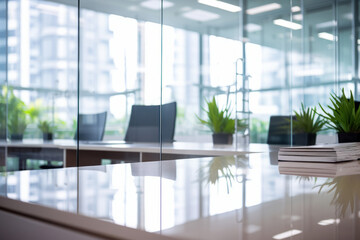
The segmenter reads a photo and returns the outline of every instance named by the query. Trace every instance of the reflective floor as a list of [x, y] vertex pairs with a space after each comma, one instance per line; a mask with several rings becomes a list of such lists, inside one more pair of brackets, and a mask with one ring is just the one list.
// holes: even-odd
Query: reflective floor
[[234, 157], [218, 157], [156, 162], [123, 164], [47, 170], [38, 170], [4, 173], [0, 177], [0, 194], [9, 198], [17, 199], [100, 219], [121, 225], [184, 239], [284, 239], [292, 237], [291, 239], [360, 239], [360, 175], [348, 175], [331, 178], [323, 177], [281, 175], [275, 161], [270, 156], [268, 152], [264, 154], [252, 154]]

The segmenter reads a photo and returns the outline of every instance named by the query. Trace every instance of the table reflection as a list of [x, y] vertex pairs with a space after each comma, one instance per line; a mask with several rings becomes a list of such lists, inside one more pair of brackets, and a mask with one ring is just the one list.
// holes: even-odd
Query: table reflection
[[[343, 214], [341, 208], [338, 212], [337, 207], [345, 199], [344, 208], [356, 213], [359, 205], [359, 175], [342, 177], [337, 180], [320, 177], [307, 179], [296, 176], [278, 174], [278, 167], [271, 165], [267, 154], [249, 154], [232, 157], [219, 157], [157, 162], [110, 165], [87, 167], [2, 173], [0, 177], [0, 194], [8, 197], [80, 214], [112, 222], [116, 224], [177, 237], [193, 239], [270, 239], [278, 234], [290, 231], [298, 236], [321, 236], [317, 239], [338, 239], [330, 233], [340, 227], [352, 233], [345, 239], [356, 239], [359, 235], [354, 229], [354, 224], [358, 223], [358, 217], [347, 212]], [[334, 224], [323, 227], [317, 223], [334, 218]], [[336, 224], [338, 218], [342, 219], [340, 223]], [[342, 237], [344, 232], [339, 230]], [[354, 188], [345, 187], [350, 185]]]

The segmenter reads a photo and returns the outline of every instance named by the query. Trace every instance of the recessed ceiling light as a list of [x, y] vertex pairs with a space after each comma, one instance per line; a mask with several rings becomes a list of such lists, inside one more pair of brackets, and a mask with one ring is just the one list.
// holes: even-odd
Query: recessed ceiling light
[[303, 15], [301, 14], [295, 14], [294, 16], [293, 14], [293, 19], [297, 21], [302, 21], [303, 17]]
[[326, 40], [333, 41], [336, 39], [337, 39], [334, 35], [326, 32], [320, 32], [319, 34], [318, 32], [318, 37]]
[[212, 20], [217, 19], [220, 17], [219, 15], [214, 13], [202, 10], [196, 9], [195, 10], [189, 11], [183, 14], [182, 16], [189, 19], [198, 21], [203, 22]]
[[138, 11], [139, 9], [139, 7], [135, 5], [131, 5], [133, 6], [129, 6], [127, 9], [130, 11]]
[[331, 225], [336, 223], [336, 224], [340, 223], [340, 219], [326, 219], [328, 220], [323, 220], [319, 222], [318, 221], [318, 225], [324, 226]]
[[296, 229], [292, 229], [294, 230], [291, 230], [278, 234], [274, 236], [273, 235], [273, 239], [283, 239], [291, 237], [299, 234], [303, 232], [301, 231]]
[[277, 19], [273, 21], [274, 24], [280, 26], [288, 28], [293, 30], [297, 30], [302, 29], [302, 26], [300, 24], [292, 22], [282, 19]]
[[260, 6], [253, 8], [248, 9], [246, 12], [247, 14], [252, 15], [260, 14], [261, 13], [276, 10], [281, 8], [281, 5], [277, 3], [272, 3], [268, 4]]
[[185, 6], [181, 8], [178, 10], [181, 12], [186, 12], [192, 10], [192, 8], [188, 6]]
[[147, 0], [149, 1], [145, 1], [140, 4], [143, 8], [144, 7], [154, 10], [160, 10], [162, 6], [163, 7], [163, 9], [171, 7], [175, 4], [174, 3], [167, 1], [163, 1], [162, 5], [160, 0]]
[[199, 3], [213, 7], [217, 8], [231, 12], [237, 12], [241, 11], [241, 8], [238, 6], [231, 4], [216, 0], [198, 0]]
[[263, 28], [259, 25], [251, 23], [249, 23], [244, 26], [246, 27], [244, 27], [247, 32], [254, 32], [259, 31]]
[[42, 10], [46, 12], [53, 12], [58, 13], [59, 11], [59, 10], [58, 6], [51, 5], [45, 4], [37, 4], [36, 7], [40, 10]]
[[301, 11], [301, 8], [298, 6], [295, 6], [291, 7], [291, 9], [292, 12], [297, 12]]

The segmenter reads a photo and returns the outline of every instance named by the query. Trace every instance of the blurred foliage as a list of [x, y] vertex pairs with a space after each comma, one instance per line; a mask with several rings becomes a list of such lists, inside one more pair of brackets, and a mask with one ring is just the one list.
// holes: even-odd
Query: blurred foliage
[[261, 120], [256, 118], [252, 118], [251, 120], [250, 129], [250, 141], [253, 143], [266, 143], [267, 141], [268, 130], [269, 122], [267, 121]]
[[14, 90], [10, 88], [7, 90], [5, 90], [5, 94], [7, 94], [8, 112], [8, 129], [11, 135], [12, 134], [24, 134], [24, 133], [29, 122], [27, 118], [27, 114], [26, 111], [27, 109], [25, 104], [20, 98], [16, 97], [13, 91]]
[[324, 184], [313, 187], [315, 188], [319, 187], [318, 193], [322, 192], [325, 187], [329, 189], [326, 193], [328, 194], [333, 193], [333, 197], [331, 203], [337, 207], [340, 213], [340, 216], [344, 218], [346, 214], [347, 209], [350, 208], [350, 212], [354, 214], [355, 205], [357, 200], [360, 199], [360, 175], [350, 175], [346, 176], [341, 176], [333, 178], [328, 178]]
[[202, 180], [212, 184], [216, 184], [221, 178], [225, 178], [227, 189], [228, 194], [232, 185], [233, 181], [236, 180], [237, 175], [236, 174], [236, 168], [244, 169], [248, 168], [248, 158], [244, 155], [239, 155], [237, 156], [229, 156], [215, 157], [207, 164], [206, 169], [206, 173]]

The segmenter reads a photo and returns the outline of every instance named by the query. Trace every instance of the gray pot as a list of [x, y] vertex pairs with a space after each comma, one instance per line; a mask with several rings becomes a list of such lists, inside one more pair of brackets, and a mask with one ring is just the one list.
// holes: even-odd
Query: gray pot
[[233, 142], [233, 134], [221, 133], [214, 133], [213, 135], [212, 133], [213, 144], [232, 144]]

